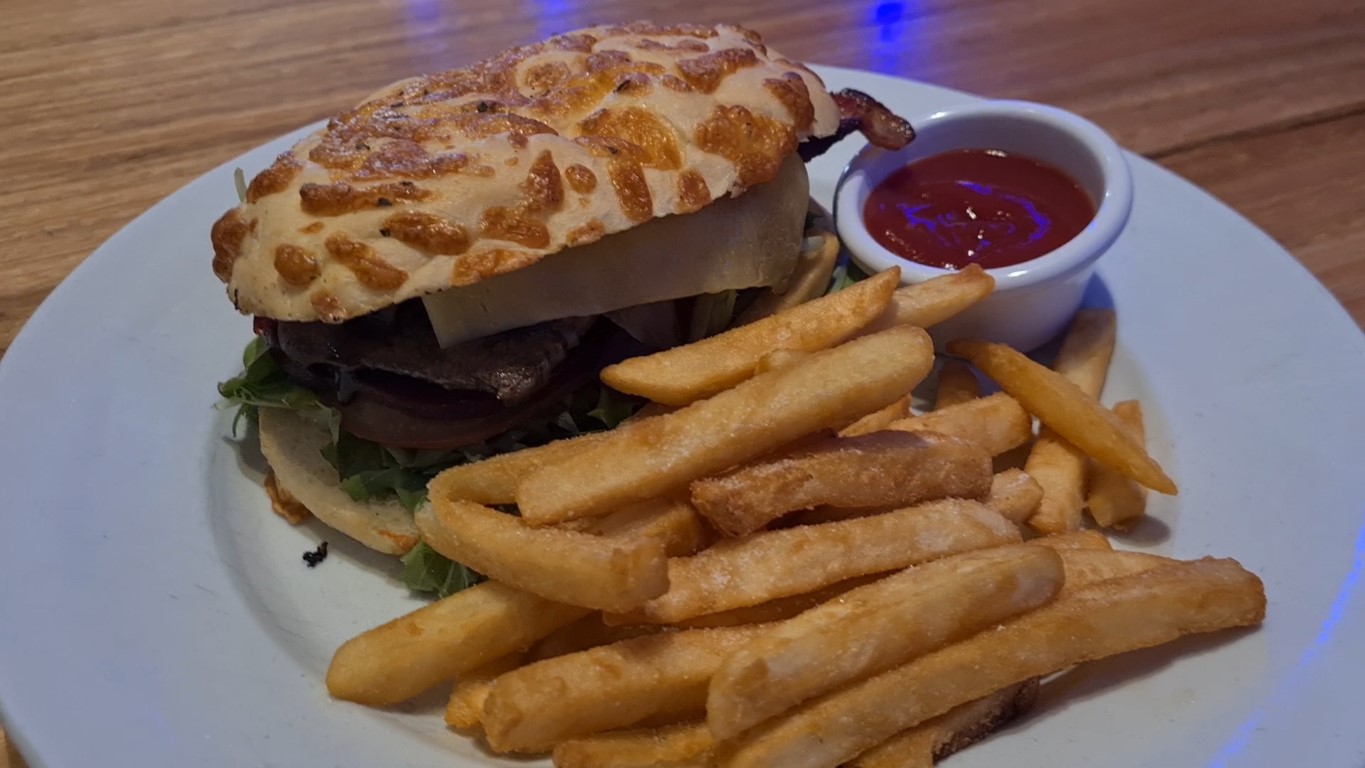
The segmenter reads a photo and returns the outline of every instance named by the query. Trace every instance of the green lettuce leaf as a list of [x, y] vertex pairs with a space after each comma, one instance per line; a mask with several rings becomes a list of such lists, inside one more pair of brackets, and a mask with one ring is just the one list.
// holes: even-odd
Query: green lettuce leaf
[[[426, 486], [430, 479], [446, 468], [591, 432], [614, 428], [644, 405], [642, 400], [618, 393], [594, 380], [565, 398], [559, 407], [484, 442], [449, 451], [390, 448], [341, 431], [337, 412], [321, 404], [314, 393], [291, 382], [275, 362], [261, 337], [248, 344], [243, 356], [244, 373], [219, 385], [220, 407], [238, 407], [233, 426], [235, 434], [241, 419], [255, 419], [259, 407], [280, 407], [298, 410], [320, 409], [329, 412], [334, 440], [322, 449], [322, 455], [337, 469], [340, 486], [356, 501], [381, 500], [394, 497], [412, 512], [427, 500]], [[433, 592], [442, 597], [484, 580], [482, 576], [420, 544], [404, 558], [404, 582], [416, 592]]]
[[280, 407], [295, 410], [306, 410], [322, 408], [313, 392], [290, 381], [271, 355], [263, 338], [256, 336], [247, 346], [243, 355], [243, 373], [218, 385], [218, 391], [223, 399], [219, 404], [220, 408], [238, 408], [233, 423], [233, 431], [235, 436], [243, 419], [254, 420], [258, 407]]
[[568, 397], [557, 411], [552, 411], [484, 442], [448, 451], [421, 451], [391, 448], [336, 430], [334, 443], [324, 448], [323, 455], [338, 471], [343, 489], [357, 502], [395, 496], [412, 512], [426, 499], [426, 485], [431, 478], [446, 468], [582, 434], [613, 428], [640, 408], [641, 401], [621, 395], [593, 381]]
[[834, 293], [869, 277], [869, 275], [863, 271], [849, 259], [845, 257], [840, 260], [831, 276], [831, 283], [827, 293]]
[[413, 592], [432, 593], [438, 598], [443, 598], [484, 581], [486, 577], [442, 555], [424, 542], [420, 543], [400, 559], [403, 565], [402, 581]]

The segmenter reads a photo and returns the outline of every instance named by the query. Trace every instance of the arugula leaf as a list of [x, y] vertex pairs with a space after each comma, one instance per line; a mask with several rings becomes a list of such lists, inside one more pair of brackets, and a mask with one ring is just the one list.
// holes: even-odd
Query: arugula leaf
[[224, 408], [236, 407], [238, 411], [233, 421], [233, 434], [237, 434], [242, 419], [254, 420], [258, 407], [280, 407], [296, 410], [309, 410], [323, 407], [313, 392], [292, 382], [274, 360], [264, 339], [257, 336], [247, 345], [243, 355], [243, 373], [218, 385], [218, 390], [223, 399], [217, 407]]
[[613, 429], [640, 409], [641, 405], [639, 401], [625, 397], [607, 387], [600, 387], [596, 407], [587, 412], [586, 416], [599, 422], [606, 429]]
[[342, 487], [354, 500], [361, 501], [395, 497], [412, 512], [426, 500], [426, 485], [431, 478], [446, 468], [588, 432], [613, 428], [640, 408], [640, 400], [623, 396], [595, 382], [568, 397], [557, 412], [551, 412], [485, 442], [448, 451], [389, 448], [336, 429], [333, 443], [323, 449], [323, 455], [338, 471]]
[[[643, 400], [622, 395], [594, 381], [565, 398], [559, 409], [544, 414], [487, 441], [449, 451], [392, 448], [354, 436], [340, 429], [339, 412], [321, 404], [314, 393], [292, 382], [273, 359], [263, 338], [255, 337], [243, 353], [243, 373], [219, 385], [220, 407], [238, 407], [233, 434], [243, 418], [254, 419], [260, 407], [280, 407], [298, 410], [323, 409], [331, 424], [332, 442], [322, 448], [322, 456], [336, 468], [342, 489], [355, 501], [395, 498], [413, 513], [427, 500], [428, 481], [445, 468], [582, 434], [616, 427], [643, 405]], [[431, 592], [442, 598], [485, 580], [483, 576], [441, 555], [423, 542], [402, 558], [404, 566], [403, 580], [412, 591]], [[501, 510], [516, 515], [515, 507]]]
[[844, 256], [837, 265], [831, 276], [831, 283], [827, 293], [833, 293], [844, 289], [855, 283], [870, 277], [850, 260]]
[[416, 592], [434, 593], [440, 599], [485, 581], [486, 577], [460, 564], [445, 557], [424, 542], [419, 542], [412, 550], [401, 558], [403, 565], [402, 580], [409, 589]]

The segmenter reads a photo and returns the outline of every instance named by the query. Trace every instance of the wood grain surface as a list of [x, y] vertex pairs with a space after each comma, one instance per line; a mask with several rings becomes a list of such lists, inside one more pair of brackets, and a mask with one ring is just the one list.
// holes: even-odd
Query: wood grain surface
[[[1089, 116], [1127, 145], [1209, 189], [1286, 245], [1341, 300], [1358, 323], [1365, 319], [1365, 5], [1355, 0], [873, 0], [696, 0], [686, 3], [651, 0], [291, 0], [105, 0], [7, 0], [0, 35], [0, 314], [0, 355], [49, 291], [103, 240], [143, 210], [200, 174], [256, 144], [344, 108], [378, 87], [405, 76], [460, 65], [505, 47], [594, 22], [635, 18], [734, 22], [759, 29], [771, 45], [796, 58], [891, 73], [993, 96], [1047, 101]], [[202, 255], [206, 271], [210, 255], [206, 231]]]

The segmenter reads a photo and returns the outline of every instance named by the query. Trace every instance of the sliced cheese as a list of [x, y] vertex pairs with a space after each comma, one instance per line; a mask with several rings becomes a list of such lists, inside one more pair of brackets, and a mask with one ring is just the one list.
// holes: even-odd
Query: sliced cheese
[[442, 347], [516, 328], [565, 317], [596, 315], [638, 305], [736, 289], [783, 284], [793, 270], [801, 250], [803, 222], [808, 206], [809, 184], [804, 164], [793, 154], [773, 181], [751, 188], [737, 197], [721, 199], [695, 213], [654, 219], [632, 229], [546, 257], [530, 267], [470, 285], [427, 295], [423, 300]]

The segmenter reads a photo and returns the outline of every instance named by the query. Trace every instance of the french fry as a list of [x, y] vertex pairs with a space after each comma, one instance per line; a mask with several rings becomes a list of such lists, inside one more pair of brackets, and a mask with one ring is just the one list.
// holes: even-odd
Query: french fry
[[[607, 438], [612, 433], [600, 432], [552, 442], [545, 445], [495, 456], [444, 470], [428, 483], [428, 494], [431, 499], [463, 500], [483, 504], [514, 504], [517, 484], [525, 477], [540, 468], [560, 462]], [[629, 430], [631, 424], [622, 424], [616, 431]]]
[[968, 365], [956, 359], [948, 359], [943, 362], [939, 372], [933, 410], [938, 410], [967, 402], [980, 397], [980, 383]]
[[1061, 557], [1066, 576], [1066, 584], [1062, 594], [1067, 594], [1103, 581], [1133, 575], [1178, 562], [1172, 559], [1143, 552], [1077, 548], [1059, 548], [1055, 550]]
[[609, 625], [604, 622], [601, 613], [594, 612], [572, 623], [559, 628], [532, 646], [526, 657], [531, 661], [537, 661], [578, 652], [635, 638], [673, 630], [670, 626], [645, 624], [629, 625]]
[[493, 682], [498, 676], [521, 666], [524, 660], [524, 654], [517, 652], [500, 658], [460, 675], [456, 680], [445, 710], [444, 719], [447, 725], [453, 728], [469, 730], [479, 728], [484, 703], [493, 686]]
[[1077, 312], [1060, 347], [1053, 366], [1054, 370], [1072, 382], [1080, 389], [1093, 397], [1098, 398], [1104, 387], [1117, 341], [1117, 320], [1115, 312], [1109, 309], [1087, 308]]
[[810, 592], [850, 578], [891, 571], [947, 555], [1021, 540], [1017, 527], [977, 501], [946, 499], [884, 514], [824, 524], [760, 532], [743, 538], [723, 540], [690, 558], [671, 558], [668, 565], [669, 591], [626, 614], [606, 616], [608, 623], [654, 622], [662, 624], [766, 602], [778, 598]]
[[1046, 546], [1057, 550], [1068, 549], [1083, 549], [1112, 550], [1112, 543], [1103, 533], [1095, 530], [1081, 530], [1067, 533], [1035, 538], [1030, 543]]
[[805, 351], [786, 349], [778, 349], [763, 356], [761, 360], [755, 365], [754, 374], [755, 376], [788, 367], [808, 357], [810, 353]]
[[899, 325], [906, 325], [928, 328], [958, 314], [979, 302], [993, 291], [995, 280], [977, 265], [970, 265], [964, 269], [912, 285], [903, 286], [895, 291], [888, 306], [881, 316], [871, 323], [866, 332], [875, 332]]
[[[679, 621], [669, 625], [651, 625], [656, 626], [673, 626], [685, 628], [700, 628], [734, 626], [785, 621], [830, 600], [837, 598], [858, 587], [884, 578], [886, 574], [872, 574], [838, 582], [812, 592], [779, 598], [755, 605], [742, 607], [716, 613], [706, 614]], [[629, 625], [637, 627], [650, 625]]]
[[821, 506], [849, 507], [904, 506], [943, 497], [984, 498], [991, 485], [991, 458], [975, 443], [935, 434], [885, 431], [855, 437], [830, 439], [799, 453], [751, 464], [721, 475], [700, 479], [691, 484], [692, 503], [715, 529], [728, 536], [744, 536], [789, 512]]
[[550, 601], [496, 582], [485, 582], [437, 601], [346, 641], [334, 654], [325, 680], [332, 697], [372, 706], [388, 706], [402, 702], [433, 687], [525, 647], [556, 630], [587, 615], [587, 610]]
[[[1124, 528], [1145, 514], [1146, 504], [1146, 490], [1133, 481], [1109, 468], [1100, 466], [1092, 466], [1086, 505], [1092, 517], [1098, 525], [1108, 528]], [[1135, 441], [1145, 445], [1145, 432], [1141, 407], [1137, 400], [1117, 402], [1112, 411], [1124, 424]]]
[[[1028, 524], [1043, 534], [1060, 533], [1079, 529], [1082, 515], [1086, 459], [1083, 453], [1051, 429], [1043, 427], [1023, 468], [1042, 486], [1043, 494], [1038, 511]], [[1093, 398], [1098, 398], [1103, 388], [1116, 343], [1116, 318], [1113, 310], [1085, 309], [1076, 314], [1063, 341], [1054, 365], [1055, 371], [1076, 385], [1078, 389]]]
[[817, 525], [827, 523], [848, 520], [882, 514], [893, 511], [893, 508], [883, 507], [866, 507], [846, 508], [827, 506], [822, 506], [814, 509], [798, 511], [789, 514], [781, 519], [780, 523], [782, 527]]
[[1028, 474], [1018, 469], [1009, 469], [993, 475], [990, 489], [984, 501], [986, 505], [1014, 523], [1022, 524], [1033, 514], [1042, 496], [1042, 490]]
[[884, 671], [1052, 600], [1063, 588], [1064, 568], [1057, 553], [1047, 548], [1019, 545], [959, 554], [911, 568], [855, 590], [793, 618], [730, 655], [712, 677], [707, 700], [707, 722], [716, 738], [727, 739], [814, 696]]
[[909, 396], [905, 396], [882, 409], [869, 413], [840, 431], [837, 436], [844, 437], [853, 437], [883, 430], [892, 422], [907, 417], [911, 415], [910, 407], [911, 403]]
[[1024, 470], [1037, 481], [1043, 493], [1037, 512], [1028, 522], [1029, 526], [1042, 535], [1071, 532], [1080, 529], [1082, 511], [1085, 467], [1088, 462], [1084, 453], [1059, 436], [1050, 428], [1043, 426], [1024, 463]]
[[667, 591], [667, 559], [663, 542], [653, 538], [636, 536], [619, 538], [596, 536], [583, 532], [551, 528], [535, 529], [525, 525], [517, 517], [471, 502], [438, 499], [420, 508], [414, 518], [425, 541], [441, 554], [497, 581], [558, 602], [594, 609], [624, 611]]
[[711, 768], [710, 757], [716, 742], [705, 723], [695, 721], [660, 728], [617, 731], [566, 740], [555, 746], [553, 756], [554, 768]]
[[1183, 635], [1258, 624], [1264, 617], [1265, 597], [1261, 581], [1232, 560], [1205, 560], [1166, 566], [1132, 576], [1104, 581], [1066, 595], [1046, 606], [878, 676], [821, 697], [780, 718], [758, 726], [722, 748], [719, 763], [730, 768], [813, 768], [839, 765], [919, 723], [1008, 686], [1053, 673], [1084, 662], [1169, 642]]
[[947, 345], [950, 352], [965, 357], [1019, 401], [1022, 406], [1061, 436], [1093, 459], [1154, 490], [1169, 494], [1177, 493], [1176, 485], [1130, 434], [1119, 419], [1063, 376], [1032, 361], [1022, 354], [1004, 345], [980, 341], [958, 340]]
[[700, 711], [705, 702], [708, 681], [726, 656], [770, 630], [769, 626], [747, 626], [712, 629], [700, 629], [650, 635], [538, 662], [499, 676], [486, 702], [482, 720], [490, 746], [500, 752], [547, 751], [560, 741], [603, 731], [629, 727], [655, 715]]
[[649, 355], [629, 359], [606, 368], [601, 373], [602, 381], [616, 390], [670, 405], [685, 405], [724, 391], [751, 377], [764, 356], [781, 349], [812, 352], [829, 348], [850, 338], [880, 314], [887, 306], [900, 279], [900, 269], [892, 268], [846, 289], [785, 310], [779, 313], [687, 345]]
[[859, 756], [848, 764], [849, 768], [932, 768], [936, 762], [988, 736], [999, 728], [1021, 716], [1032, 708], [1037, 696], [1039, 682], [1035, 679], [1008, 687], [980, 699], [964, 704], [895, 736]]
[[1022, 406], [1007, 394], [997, 393], [986, 397], [971, 400], [921, 415], [895, 421], [888, 425], [887, 429], [916, 432], [929, 431], [976, 442], [994, 457], [1024, 444], [1032, 438], [1032, 420]]
[[832, 232], [819, 232], [817, 244], [809, 236], [804, 244], [792, 279], [781, 294], [770, 289], [762, 293], [736, 317], [736, 325], [748, 324], [815, 299], [825, 293], [837, 262], [840, 244], [838, 239]]
[[922, 329], [903, 327], [864, 337], [818, 353], [790, 367], [760, 376], [691, 406], [607, 433], [604, 439], [526, 477], [517, 488], [516, 497], [523, 519], [535, 526], [589, 516], [597, 516], [631, 502], [665, 494], [699, 478], [772, 451], [818, 430], [843, 427], [871, 410], [884, 407], [910, 391], [927, 374], [932, 362], [932, 343]]
[[584, 530], [588, 533], [621, 541], [632, 539], [653, 539], [661, 544], [666, 555], [670, 557], [693, 554], [707, 544], [712, 535], [693, 506], [684, 499], [666, 496], [635, 503], [603, 517], [590, 520]]

